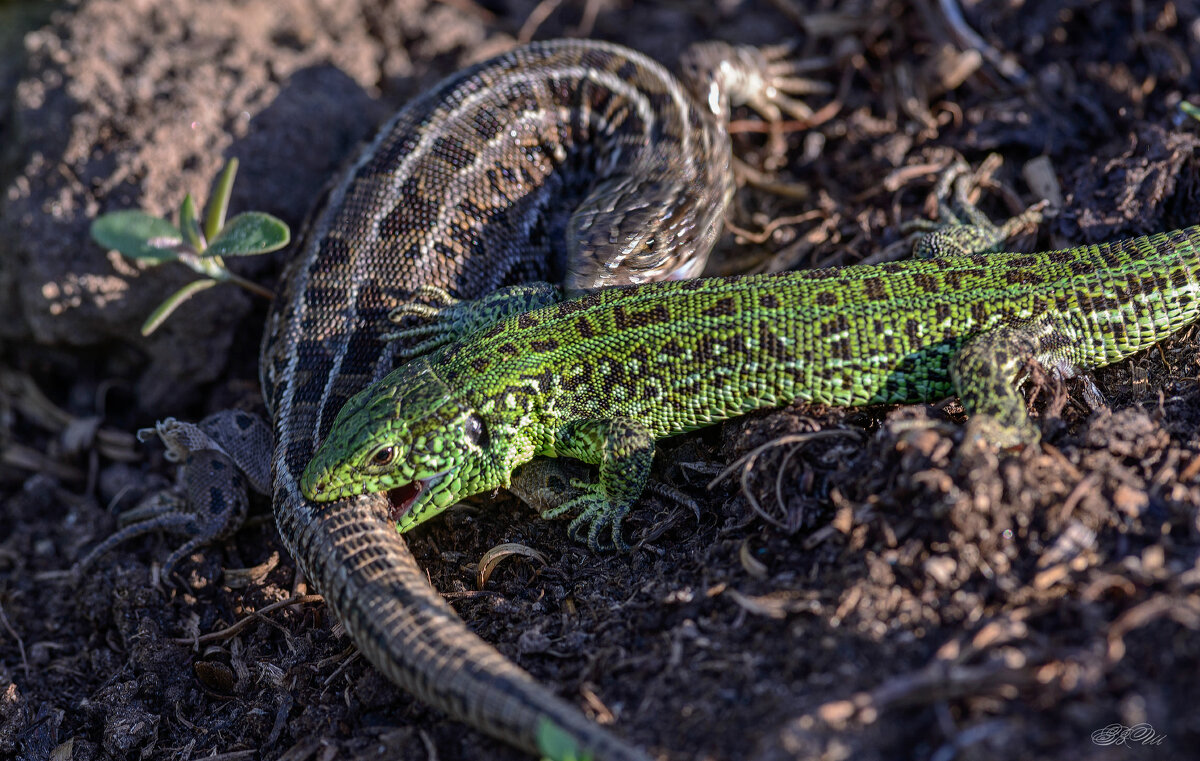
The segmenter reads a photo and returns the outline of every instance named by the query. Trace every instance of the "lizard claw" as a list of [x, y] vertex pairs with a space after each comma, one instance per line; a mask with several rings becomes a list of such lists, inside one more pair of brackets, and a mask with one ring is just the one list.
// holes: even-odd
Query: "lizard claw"
[[401, 357], [410, 358], [428, 353], [518, 313], [532, 310], [556, 302], [561, 298], [559, 290], [549, 283], [535, 282], [502, 288], [478, 300], [462, 300], [454, 298], [445, 290], [428, 286], [417, 289], [416, 294], [435, 302], [437, 307], [421, 303], [402, 304], [391, 311], [390, 317], [394, 323], [413, 316], [431, 319], [430, 323], [396, 330], [383, 336], [384, 340], [413, 343], [397, 352]]
[[696, 91], [696, 95], [722, 123], [728, 123], [732, 106], [745, 105], [759, 114], [768, 124], [768, 147], [772, 164], [781, 163], [786, 152], [786, 140], [783, 125], [785, 115], [806, 124], [814, 118], [814, 111], [797, 96], [832, 93], [833, 89], [828, 82], [801, 76], [806, 73], [833, 67], [833, 61], [827, 57], [799, 60], [793, 58], [794, 45], [786, 44], [761, 47], [732, 45], [722, 42], [711, 41], [693, 44], [680, 59], [684, 78]]
[[[462, 302], [448, 291], [442, 288], [428, 285], [421, 285], [413, 291], [413, 300], [399, 305], [392, 309], [389, 313], [389, 319], [394, 322], [398, 322], [409, 316], [415, 316], [425, 318], [436, 318], [444, 310]], [[429, 302], [423, 304], [421, 300]]]
[[[570, 486], [584, 493], [559, 505], [540, 512], [543, 519], [551, 519], [573, 513], [577, 513], [568, 526], [568, 534], [572, 540], [587, 544], [593, 552], [613, 551], [628, 552], [631, 548], [621, 535], [621, 523], [629, 508], [612, 504], [597, 483], [571, 478]], [[611, 543], [601, 539], [607, 527], [611, 536]]]
[[937, 207], [937, 220], [915, 219], [901, 224], [901, 231], [913, 239], [913, 257], [923, 259], [961, 255], [969, 255], [1001, 251], [1007, 240], [1023, 228], [1042, 223], [1047, 202], [1042, 200], [1000, 224], [996, 224], [971, 201], [970, 196], [999, 167], [1000, 159], [993, 153], [974, 173], [961, 157], [953, 162], [940, 176], [933, 192]]

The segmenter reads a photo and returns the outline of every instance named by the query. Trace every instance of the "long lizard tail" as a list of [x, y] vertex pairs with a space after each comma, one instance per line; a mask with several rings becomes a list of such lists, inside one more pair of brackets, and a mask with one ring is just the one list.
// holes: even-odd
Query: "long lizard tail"
[[277, 481], [276, 515], [281, 535], [293, 539], [288, 551], [304, 565], [304, 573], [317, 584], [329, 605], [367, 659], [399, 685], [453, 717], [531, 753], [542, 756], [613, 761], [649, 761], [649, 757], [584, 717], [578, 710], [537, 684], [534, 679], [465, 627], [459, 616], [429, 584], [403, 540], [386, 522], [387, 500], [378, 494], [319, 505], [282, 493]]

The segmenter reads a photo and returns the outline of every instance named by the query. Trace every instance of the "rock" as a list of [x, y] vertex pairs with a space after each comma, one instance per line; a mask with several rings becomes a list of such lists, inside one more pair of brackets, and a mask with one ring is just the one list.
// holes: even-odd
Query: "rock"
[[[230, 212], [256, 209], [280, 216], [297, 235], [307, 211], [353, 149], [393, 107], [376, 103], [370, 93], [384, 78], [380, 67], [404, 68], [383, 53], [359, 2], [317, 4], [288, 0], [210, 3], [85, 0], [72, 12], [55, 13], [48, 26], [25, 35], [26, 73], [17, 85], [6, 140], [13, 144], [14, 176], [3, 178], [0, 202], [0, 336], [79, 348], [129, 342], [148, 356], [136, 385], [141, 408], [156, 413], [178, 409], [180, 399], [222, 373], [236, 331], [260, 330], [259, 316], [265, 309], [239, 288], [224, 284], [189, 300], [150, 340], [139, 337], [140, 323], [167, 295], [198, 276], [179, 264], [143, 268], [95, 245], [87, 233], [92, 217], [107, 211], [137, 207], [171, 218], [186, 192], [205, 201], [210, 182], [228, 158], [237, 156], [242, 164]], [[254, 279], [269, 280], [275, 268], [264, 260], [235, 261], [231, 267]]]

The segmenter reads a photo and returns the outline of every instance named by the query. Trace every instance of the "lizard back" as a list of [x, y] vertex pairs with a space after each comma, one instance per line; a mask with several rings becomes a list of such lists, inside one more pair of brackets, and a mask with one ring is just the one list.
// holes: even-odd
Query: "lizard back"
[[1180, 231], [1053, 252], [984, 254], [790, 273], [637, 285], [593, 293], [511, 318], [444, 349], [432, 362], [435, 373], [494, 425], [513, 418], [538, 420], [549, 430], [559, 421], [630, 417], [656, 437], [675, 434], [760, 408], [802, 401], [844, 405], [925, 401], [953, 394], [950, 364], [965, 340], [995, 328], [1040, 319], [1055, 320], [1054, 342], [1043, 350], [1083, 370], [1109, 364], [1151, 345], [1200, 315], [1200, 227]]

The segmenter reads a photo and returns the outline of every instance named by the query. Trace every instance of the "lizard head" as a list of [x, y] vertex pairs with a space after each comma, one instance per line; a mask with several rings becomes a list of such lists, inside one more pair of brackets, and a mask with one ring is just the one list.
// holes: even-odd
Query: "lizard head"
[[306, 497], [314, 502], [330, 502], [360, 494], [386, 492], [392, 506], [391, 517], [402, 532], [440, 513], [462, 498], [500, 485], [488, 453], [488, 428], [482, 417], [454, 395], [449, 386], [434, 373], [426, 357], [409, 362], [350, 399], [336, 417], [329, 434], [303, 472], [301, 487]]

